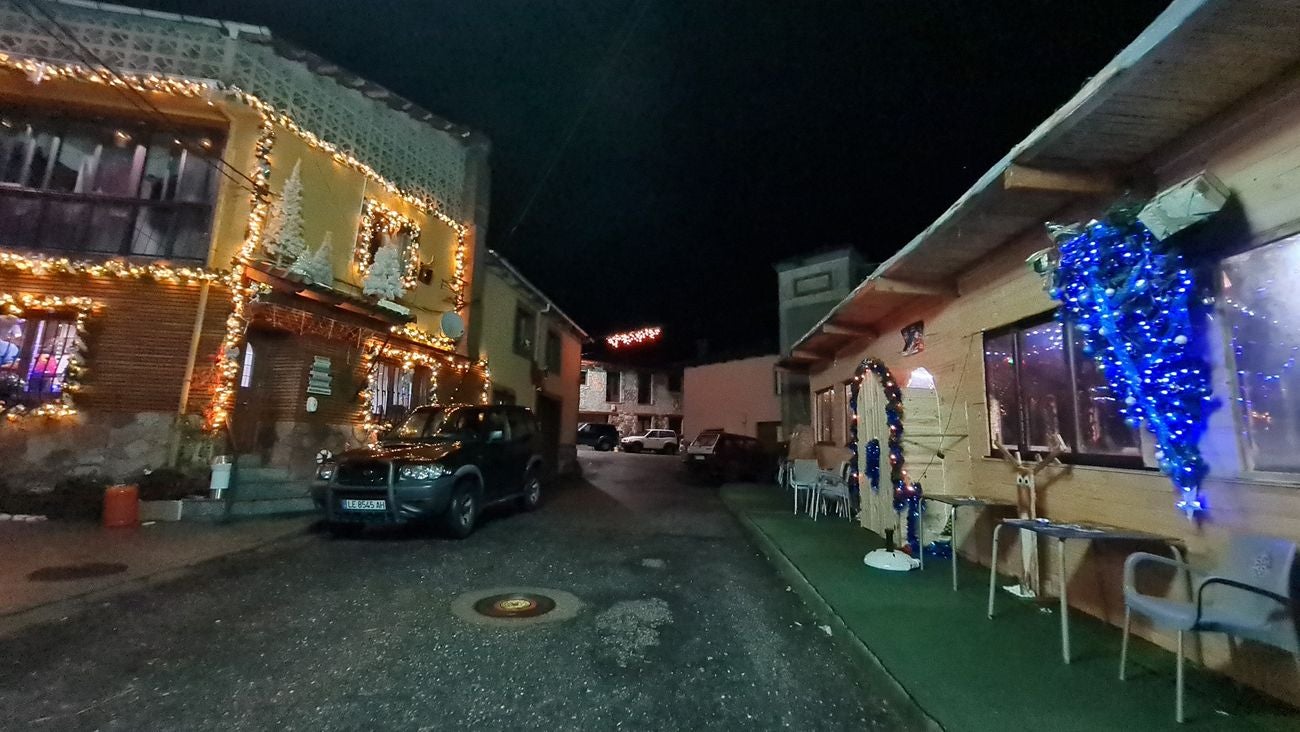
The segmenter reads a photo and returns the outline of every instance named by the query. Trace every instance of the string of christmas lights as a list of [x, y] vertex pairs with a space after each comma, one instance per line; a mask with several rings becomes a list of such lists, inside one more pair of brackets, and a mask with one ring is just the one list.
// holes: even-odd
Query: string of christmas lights
[[373, 264], [372, 242], [378, 234], [394, 237], [405, 234], [407, 238], [407, 245], [402, 252], [404, 270], [402, 280], [404, 288], [411, 289], [417, 285], [420, 265], [418, 253], [421, 228], [417, 222], [372, 198], [366, 198], [363, 205], [361, 222], [354, 248], [354, 261], [360, 274], [364, 276]]
[[0, 293], [0, 312], [16, 317], [27, 317], [34, 311], [40, 313], [72, 312], [74, 317], [75, 341], [76, 349], [70, 356], [64, 371], [58, 400], [45, 403], [29, 409], [19, 405], [14, 407], [5, 414], [7, 422], [17, 422], [21, 420], [60, 419], [71, 417], [78, 413], [73, 395], [81, 391], [86, 370], [86, 343], [87, 319], [101, 306], [89, 297], [37, 295], [22, 293], [17, 294]]
[[644, 344], [658, 339], [662, 333], [662, 327], [647, 327], [632, 331], [613, 334], [605, 338], [606, 343], [612, 348], [616, 349], [626, 346]]
[[[848, 448], [850, 455], [850, 471], [849, 480], [850, 500], [855, 514], [860, 508], [860, 476], [858, 470], [859, 415], [858, 402], [863, 382], [868, 373], [874, 375], [886, 395], [885, 413], [888, 430], [887, 444], [894, 509], [900, 511], [907, 510], [907, 542], [913, 556], [919, 556], [919, 523], [922, 490], [920, 484], [910, 481], [905, 466], [903, 444], [904, 428], [903, 424], [904, 412], [901, 388], [884, 362], [874, 358], [866, 358], [858, 365], [849, 386], [849, 400], [850, 420]], [[879, 483], [879, 442], [873, 438], [876, 456], [874, 470], [871, 465], [870, 442], [868, 448], [868, 468], [874, 491]]]
[[1198, 448], [1211, 398], [1210, 368], [1202, 356], [1203, 304], [1196, 296], [1196, 280], [1179, 253], [1125, 211], [1117, 211], [1104, 221], [1094, 221], [1081, 228], [1054, 228], [1053, 233], [1062, 254], [1049, 294], [1062, 303], [1058, 318], [1071, 324], [1083, 338], [1083, 353], [1094, 357], [1119, 399], [1119, 408], [1129, 426], [1144, 424], [1157, 440], [1156, 461], [1176, 487], [1176, 507], [1191, 518], [1207, 508], [1199, 486], [1209, 469]]

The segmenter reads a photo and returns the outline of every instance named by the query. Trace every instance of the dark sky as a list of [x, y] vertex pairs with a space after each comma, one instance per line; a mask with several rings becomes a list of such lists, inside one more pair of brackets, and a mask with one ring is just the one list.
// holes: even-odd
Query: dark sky
[[[707, 337], [715, 349], [748, 348], [776, 341], [775, 260], [848, 242], [874, 262], [886, 258], [924, 228], [1013, 145], [1066, 100], [1156, 16], [1167, 0], [370, 0], [125, 0], [136, 5], [260, 24], [451, 119], [484, 131], [493, 141], [493, 196], [489, 240], [594, 336], [645, 324], [663, 324], [670, 349], [692, 351], [695, 339]], [[544, 185], [537, 187], [552, 160], [556, 161]]]

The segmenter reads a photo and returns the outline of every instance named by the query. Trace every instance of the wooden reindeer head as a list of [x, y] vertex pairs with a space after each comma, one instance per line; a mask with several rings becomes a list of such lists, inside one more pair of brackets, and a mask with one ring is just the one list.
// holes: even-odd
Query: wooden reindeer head
[[1039, 455], [1033, 463], [1024, 463], [1018, 452], [1013, 453], [1000, 443], [995, 442], [995, 446], [1004, 459], [1015, 471], [1017, 492], [1023, 515], [1037, 518], [1036, 475], [1051, 464], [1059, 464], [1058, 456], [1067, 449], [1065, 444], [1059, 433], [1054, 433], [1049, 440], [1052, 445], [1046, 456]]

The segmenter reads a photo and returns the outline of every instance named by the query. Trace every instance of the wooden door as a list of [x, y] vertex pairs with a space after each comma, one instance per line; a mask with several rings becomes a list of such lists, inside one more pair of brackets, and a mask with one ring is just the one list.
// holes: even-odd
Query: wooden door
[[235, 454], [262, 454], [266, 448], [261, 437], [265, 424], [270, 401], [268, 400], [272, 369], [272, 341], [257, 332], [250, 332], [239, 356], [241, 367], [236, 383], [235, 406], [231, 422], [232, 447]]

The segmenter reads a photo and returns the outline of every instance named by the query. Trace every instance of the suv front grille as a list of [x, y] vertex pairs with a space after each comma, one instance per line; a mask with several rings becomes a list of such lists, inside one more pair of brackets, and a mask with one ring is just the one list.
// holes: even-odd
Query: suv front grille
[[386, 462], [371, 460], [365, 461], [351, 461], [340, 464], [337, 469], [336, 482], [341, 485], [366, 486], [384, 486], [388, 483], [389, 466]]

